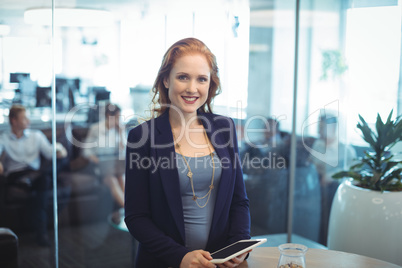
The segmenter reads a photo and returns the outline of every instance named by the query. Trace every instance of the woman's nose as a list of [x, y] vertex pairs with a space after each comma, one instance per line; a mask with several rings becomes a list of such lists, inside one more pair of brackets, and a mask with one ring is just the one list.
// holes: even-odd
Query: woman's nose
[[188, 87], [186, 91], [186, 92], [190, 93], [194, 93], [197, 92], [197, 82], [192, 80], [190, 80]]

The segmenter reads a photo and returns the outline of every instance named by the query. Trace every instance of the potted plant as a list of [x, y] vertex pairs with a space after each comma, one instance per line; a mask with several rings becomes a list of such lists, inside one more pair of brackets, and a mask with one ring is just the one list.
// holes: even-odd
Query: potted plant
[[365, 152], [364, 156], [356, 160], [357, 162], [348, 170], [340, 171], [333, 175], [334, 179], [349, 178], [341, 183], [335, 195], [331, 209], [328, 233], [328, 247], [332, 249], [356, 253], [402, 265], [402, 255], [400, 251], [402, 244], [402, 161], [395, 160], [395, 156], [390, 150], [393, 146], [402, 140], [402, 117], [398, 116], [392, 121], [392, 110], [384, 123], [378, 114], [374, 130], [371, 129], [363, 117], [359, 115], [360, 122], [356, 126], [361, 131], [362, 137], [368, 144], [373, 152]]
[[358, 160], [358, 163], [352, 166], [350, 170], [338, 172], [332, 176], [335, 179], [341, 179], [347, 177], [351, 177], [357, 186], [376, 191], [402, 191], [402, 168], [398, 166], [402, 161], [393, 161], [394, 156], [389, 150], [397, 143], [402, 140], [402, 122], [401, 117], [397, 117], [395, 120], [391, 120], [393, 111], [391, 111], [386, 122], [383, 122], [379, 114], [377, 115], [376, 126], [375, 124], [376, 131], [374, 132], [365, 121], [361, 115], [359, 115], [360, 121], [356, 127], [362, 132], [362, 137], [370, 146], [373, 152], [365, 152], [364, 156]]

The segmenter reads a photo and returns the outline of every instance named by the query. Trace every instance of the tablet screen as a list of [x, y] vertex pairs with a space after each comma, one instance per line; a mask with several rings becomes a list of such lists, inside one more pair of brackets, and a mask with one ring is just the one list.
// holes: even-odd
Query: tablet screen
[[218, 251], [211, 254], [211, 256], [215, 259], [225, 259], [225, 258], [234, 254], [244, 249], [260, 242], [261, 241], [241, 241], [243, 242], [238, 242], [231, 245]]

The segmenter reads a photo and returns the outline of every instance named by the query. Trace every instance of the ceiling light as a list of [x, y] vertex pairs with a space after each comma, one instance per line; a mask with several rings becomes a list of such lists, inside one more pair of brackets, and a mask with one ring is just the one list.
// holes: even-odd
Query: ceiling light
[[[112, 25], [113, 21], [113, 16], [111, 12], [103, 10], [90, 9], [78, 8], [55, 8], [54, 19], [55, 26], [87, 27], [94, 27], [107, 26]], [[24, 19], [27, 24], [40, 25], [51, 25], [52, 21], [52, 8], [36, 8], [24, 11]]]
[[0, 25], [0, 36], [4, 36], [8, 35], [10, 31], [10, 27], [9, 25], [1, 24]]

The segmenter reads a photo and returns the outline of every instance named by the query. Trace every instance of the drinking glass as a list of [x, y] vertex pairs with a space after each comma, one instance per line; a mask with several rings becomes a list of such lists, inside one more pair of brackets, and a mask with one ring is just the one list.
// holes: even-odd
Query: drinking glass
[[300, 244], [289, 243], [278, 246], [278, 248], [280, 252], [280, 256], [277, 268], [306, 268], [305, 261], [305, 254], [308, 249], [306, 246], [301, 244]]

